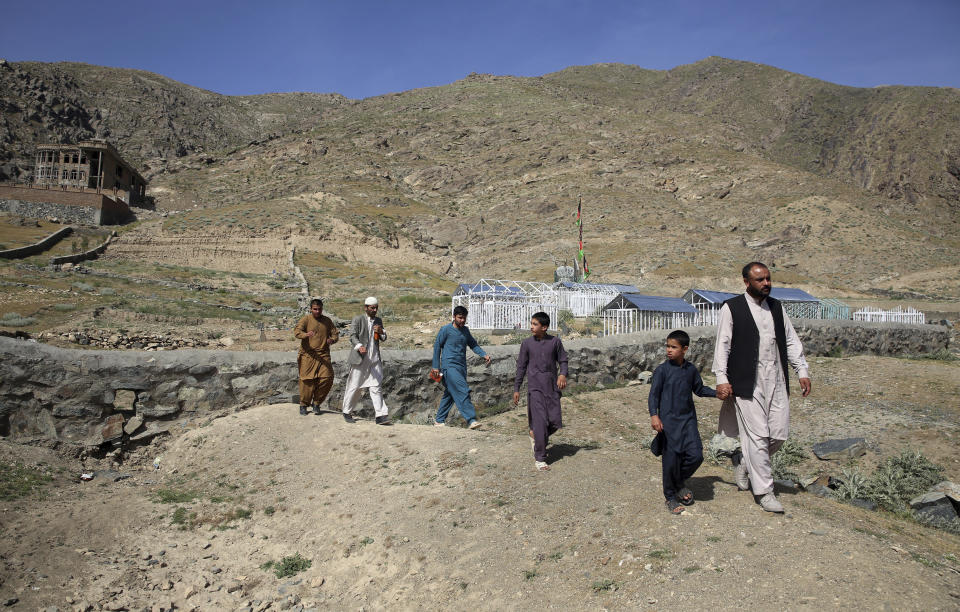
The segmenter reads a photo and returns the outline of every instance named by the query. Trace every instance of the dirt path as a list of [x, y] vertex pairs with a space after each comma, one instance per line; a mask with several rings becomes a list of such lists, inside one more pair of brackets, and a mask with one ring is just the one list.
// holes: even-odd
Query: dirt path
[[[845, 607], [856, 609], [957, 609], [960, 577], [936, 555], [960, 552], [959, 539], [805, 494], [785, 495], [786, 516], [768, 515], [732, 486], [729, 469], [705, 466], [691, 484], [699, 501], [681, 518], [670, 517], [663, 508], [656, 460], [630, 442], [596, 445], [576, 438], [578, 424], [590, 416], [571, 408], [568, 430], [556, 439], [550, 473], [533, 472], [528, 441], [514, 431], [523, 425], [519, 413], [501, 414], [485, 433], [409, 425], [378, 427], [367, 421], [348, 426], [335, 413], [300, 418], [293, 405], [264, 406], [222, 419], [182, 436], [163, 454], [160, 474], [145, 470], [119, 483], [94, 482], [63, 486], [52, 499], [4, 505], [3, 535], [5, 541], [3, 599], [18, 598], [22, 610], [71, 602], [111, 609], [139, 609], [153, 605], [202, 610], [283, 607], [299, 599], [307, 607], [352, 609], [399, 605], [406, 609], [650, 608]], [[313, 561], [308, 571], [280, 581], [260, 566], [297, 553]], [[196, 500], [175, 504], [155, 503], [157, 494], [197, 493]], [[182, 530], [172, 524], [177, 506], [198, 526]], [[228, 519], [239, 510], [252, 510], [251, 517]]]

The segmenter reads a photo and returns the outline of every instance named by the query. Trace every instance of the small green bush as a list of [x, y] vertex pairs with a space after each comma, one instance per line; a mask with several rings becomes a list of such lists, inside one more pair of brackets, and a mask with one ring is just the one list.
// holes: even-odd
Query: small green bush
[[610, 579], [602, 579], [594, 582], [591, 586], [594, 592], [598, 593], [607, 591], [616, 590], [617, 586], [616, 582]]
[[188, 518], [188, 512], [186, 508], [182, 507], [177, 507], [172, 516], [171, 524], [181, 526], [186, 526]]
[[73, 283], [73, 287], [78, 290], [81, 291], [89, 292], [94, 290], [94, 286], [90, 284], [82, 282]]
[[778, 480], [783, 479], [798, 481], [800, 477], [790, 469], [806, 460], [809, 456], [800, 443], [789, 437], [778, 452], [774, 454], [771, 460], [771, 466], [773, 478]]
[[268, 571], [272, 571], [276, 577], [280, 579], [294, 575], [300, 572], [304, 571], [312, 566], [312, 561], [303, 557], [298, 552], [296, 555], [284, 557], [277, 562], [269, 561], [261, 565], [261, 569]]
[[15, 312], [7, 312], [0, 319], [0, 326], [11, 327], [22, 327], [31, 325], [35, 323], [36, 319], [32, 317], [25, 317]]
[[864, 499], [867, 494], [867, 478], [859, 469], [853, 468], [844, 468], [841, 473], [835, 492], [838, 499], [848, 501], [854, 499]]
[[24, 497], [40, 489], [52, 480], [50, 476], [33, 469], [25, 467], [21, 464], [0, 460], [0, 501], [10, 501]]
[[188, 490], [181, 490], [175, 489], [163, 488], [157, 490], [154, 494], [154, 501], [161, 503], [188, 503], [193, 501], [199, 496], [196, 492]]
[[895, 512], [905, 510], [910, 499], [925, 492], [932, 486], [941, 481], [943, 468], [931, 462], [918, 451], [907, 450], [897, 456], [887, 458], [875, 471], [865, 483], [866, 498], [875, 502], [884, 509]]
[[75, 304], [61, 303], [53, 305], [53, 310], [60, 312], [67, 312], [75, 310], [77, 307]]

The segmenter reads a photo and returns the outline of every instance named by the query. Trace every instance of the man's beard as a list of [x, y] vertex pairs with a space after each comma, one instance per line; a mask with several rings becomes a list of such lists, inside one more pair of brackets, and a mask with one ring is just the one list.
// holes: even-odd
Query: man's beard
[[757, 299], [761, 299], [766, 298], [769, 294], [769, 288], [764, 292], [763, 290], [754, 288], [752, 285], [747, 285], [747, 293], [753, 297]]

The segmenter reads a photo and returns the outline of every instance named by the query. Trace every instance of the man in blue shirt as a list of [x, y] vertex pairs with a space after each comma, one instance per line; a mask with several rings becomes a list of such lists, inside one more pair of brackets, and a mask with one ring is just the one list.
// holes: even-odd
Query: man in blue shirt
[[462, 306], [456, 306], [453, 312], [453, 321], [441, 328], [435, 340], [431, 376], [435, 378], [439, 375], [445, 391], [437, 411], [434, 425], [443, 427], [451, 406], [456, 403], [459, 411], [472, 430], [480, 427], [480, 423], [476, 418], [476, 412], [470, 397], [470, 390], [467, 384], [466, 357], [466, 347], [470, 348], [478, 355], [485, 358], [485, 362], [489, 365], [491, 359], [478, 345], [466, 325], [468, 310]]

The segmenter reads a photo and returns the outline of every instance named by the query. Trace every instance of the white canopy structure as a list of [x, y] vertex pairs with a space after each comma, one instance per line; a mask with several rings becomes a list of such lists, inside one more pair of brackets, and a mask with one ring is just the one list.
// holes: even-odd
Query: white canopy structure
[[636, 293], [625, 293], [617, 296], [603, 309], [604, 336], [622, 334], [654, 329], [674, 329], [692, 326], [698, 313], [696, 309], [681, 298], [643, 295]]
[[558, 307], [562, 310], [568, 310], [576, 317], [584, 317], [598, 315], [605, 306], [620, 293], [639, 293], [638, 289], [631, 285], [607, 284], [578, 282], [561, 282], [554, 285], [558, 298]]
[[452, 297], [452, 307], [463, 306], [468, 310], [467, 326], [473, 329], [528, 329], [531, 316], [538, 311], [545, 312], [551, 319], [551, 329], [555, 329], [557, 323], [558, 305], [557, 292], [549, 284], [537, 282], [481, 279], [474, 284], [460, 284]]
[[[824, 310], [821, 300], [800, 289], [777, 287], [772, 287], [770, 295], [781, 302], [789, 317], [793, 319], [804, 318], [810, 319], [827, 318], [842, 318], [837, 315], [843, 312], [840, 303], [832, 304], [826, 312], [832, 316], [824, 317]], [[696, 308], [699, 313], [695, 325], [713, 325], [717, 323], [718, 314], [723, 302], [738, 295], [734, 293], [696, 289], [690, 289], [684, 295], [682, 299]]]

